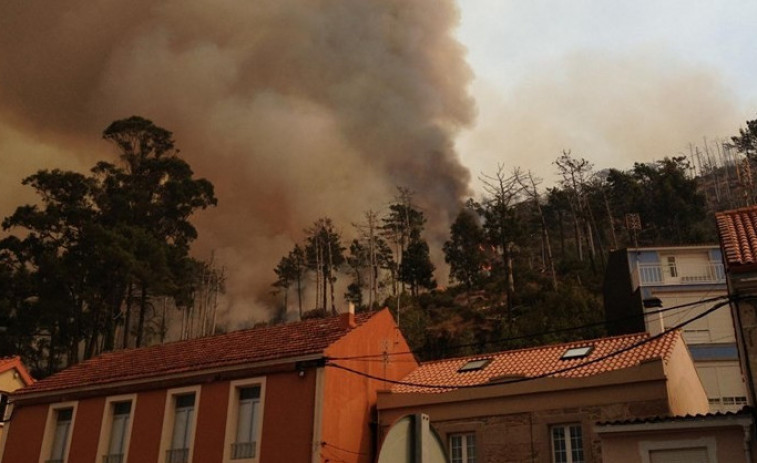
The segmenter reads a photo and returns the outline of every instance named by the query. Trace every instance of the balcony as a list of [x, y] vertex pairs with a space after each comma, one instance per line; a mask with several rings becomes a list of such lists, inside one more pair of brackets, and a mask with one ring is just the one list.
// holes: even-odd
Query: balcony
[[695, 265], [684, 265], [638, 264], [635, 278], [638, 285], [645, 286], [674, 285], [709, 284], [724, 284], [726, 280], [723, 263], [711, 262], [707, 264]]
[[233, 443], [231, 449], [232, 452], [231, 459], [239, 459], [254, 458], [255, 456], [256, 442], [242, 442], [240, 443]]
[[178, 448], [176, 449], [170, 449], [166, 451], [166, 463], [188, 463], [189, 457], [189, 448]]

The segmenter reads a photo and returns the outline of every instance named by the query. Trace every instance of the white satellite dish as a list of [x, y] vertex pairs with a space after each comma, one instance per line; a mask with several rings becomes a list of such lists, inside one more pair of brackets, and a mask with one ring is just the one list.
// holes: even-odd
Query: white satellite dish
[[435, 431], [431, 428], [428, 415], [422, 414], [416, 414], [403, 417], [394, 424], [386, 435], [379, 454], [378, 463], [448, 463], [447, 455], [441, 440]]

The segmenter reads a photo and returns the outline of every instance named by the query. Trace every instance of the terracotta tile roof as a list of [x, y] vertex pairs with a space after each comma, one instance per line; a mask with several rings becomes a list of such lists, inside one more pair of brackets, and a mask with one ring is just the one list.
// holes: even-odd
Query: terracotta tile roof
[[[517, 350], [429, 362], [422, 365], [401, 381], [405, 382], [426, 385], [450, 385], [455, 387], [444, 389], [405, 385], [394, 385], [392, 392], [402, 393], [413, 392], [442, 392], [451, 390], [457, 387], [492, 383], [516, 378], [541, 376], [578, 378], [634, 366], [651, 359], [662, 359], [667, 360], [680, 336], [678, 332], [671, 332], [628, 351], [591, 364], [568, 371], [551, 374], [550, 373], [579, 365], [632, 346], [649, 338], [648, 333], [643, 333], [589, 340]], [[563, 360], [561, 358], [567, 349], [594, 346], [587, 357]], [[477, 371], [458, 372], [467, 362], [478, 359], [492, 359], [485, 367]]]
[[757, 265], [757, 207], [750, 207], [716, 213], [716, 220], [725, 262], [729, 269]]
[[745, 417], [752, 417], [755, 410], [750, 407], [746, 406], [737, 411], [715, 412], [704, 414], [694, 414], [666, 416], [656, 416], [640, 418], [634, 418], [623, 420], [597, 422], [597, 426], [611, 426], [658, 423], [683, 422], [703, 422], [722, 418]]
[[[80, 363], [18, 391], [18, 395], [34, 393], [67, 390], [83, 386], [100, 385], [125, 381], [148, 380], [174, 374], [191, 373], [215, 368], [241, 366], [258, 362], [282, 360], [323, 352], [327, 347], [345, 335], [350, 329], [340, 321], [340, 317], [322, 318], [264, 328], [243, 330], [215, 336], [176, 342], [151, 347], [123, 350], [107, 353]], [[375, 313], [355, 314], [355, 321], [358, 327], [372, 317]]]
[[2, 373], [14, 369], [16, 370], [23, 381], [26, 385], [30, 385], [34, 383], [34, 379], [32, 378], [23, 364], [19, 356], [12, 357], [0, 357], [0, 373]]

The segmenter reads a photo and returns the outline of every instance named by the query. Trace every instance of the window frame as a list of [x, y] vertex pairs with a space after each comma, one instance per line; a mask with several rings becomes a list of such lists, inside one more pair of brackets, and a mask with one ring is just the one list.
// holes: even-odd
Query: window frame
[[[229, 392], [227, 408], [223, 458], [223, 463], [257, 463], [260, 459], [265, 409], [266, 377], [256, 377], [232, 381], [229, 384]], [[256, 436], [256, 449], [255, 456], [250, 458], [242, 458], [232, 459], [231, 447], [235, 442], [238, 429], [239, 405], [239, 393], [242, 389], [256, 386], [260, 388], [259, 404], [260, 403]]]
[[448, 454], [449, 462], [454, 462], [452, 453], [453, 447], [453, 438], [459, 437], [462, 438], [461, 447], [462, 453], [460, 463], [472, 463], [468, 454], [468, 450], [470, 446], [470, 440], [472, 437], [475, 453], [473, 463], [480, 461], [478, 457], [479, 452], [479, 448], [477, 440], [477, 433], [474, 431], [470, 431], [466, 432], [456, 432], [447, 434]]
[[126, 402], [131, 402], [131, 409], [129, 415], [129, 420], [125, 430], [124, 441], [123, 457], [122, 462], [128, 461], [128, 455], [134, 417], [137, 401], [137, 394], [127, 394], [107, 397], [104, 406], [97, 451], [98, 461], [103, 461], [102, 456], [109, 456], [109, 450], [113, 423], [113, 419], [115, 415], [115, 404]]
[[167, 451], [171, 449], [174, 431], [176, 407], [176, 401], [178, 397], [187, 395], [194, 394], [193, 415], [191, 421], [191, 430], [189, 434], [188, 445], [188, 453], [187, 462], [192, 463], [193, 459], [193, 453], [197, 428], [197, 423], [199, 408], [201, 397], [201, 385], [192, 386], [170, 389], [167, 391], [163, 419], [163, 424], [161, 438], [160, 452], [158, 462], [163, 463], [170, 463], [167, 458]]
[[78, 405], [78, 401], [70, 401], [68, 402], [55, 403], [49, 405], [39, 459], [39, 463], [46, 463], [52, 460], [52, 454], [57, 426], [59, 412], [64, 410], [71, 409], [72, 411], [69, 428], [64, 446], [62, 462], [68, 463], [71, 446], [72, 438], [76, 421], [76, 417]]
[[[550, 462], [557, 463], [555, 443], [554, 430], [558, 428], [563, 429], [566, 445], [566, 455], [567, 459], [565, 463], [587, 463], [587, 457], [585, 437], [583, 424], [579, 421], [575, 422], [567, 422], [550, 424], [548, 428], [548, 433], [550, 445]], [[580, 448], [583, 459], [579, 462], [574, 461], [572, 453], [573, 450], [570, 431], [572, 427], [577, 427], [580, 431]]]

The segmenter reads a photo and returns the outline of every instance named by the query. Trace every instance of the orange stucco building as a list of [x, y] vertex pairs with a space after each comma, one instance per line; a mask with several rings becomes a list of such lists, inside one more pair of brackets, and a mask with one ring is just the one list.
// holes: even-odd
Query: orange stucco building
[[14, 407], [4, 442], [0, 442], [0, 460], [4, 463], [35, 463], [51, 461], [66, 463], [119, 463], [132, 462], [189, 463], [238, 462], [242, 463], [339, 461], [347, 463], [372, 463], [376, 447], [373, 427], [377, 391], [387, 386], [370, 376], [399, 379], [418, 367], [388, 310], [365, 314], [349, 314], [162, 345], [114, 352], [81, 363], [17, 392], [13, 397]]

